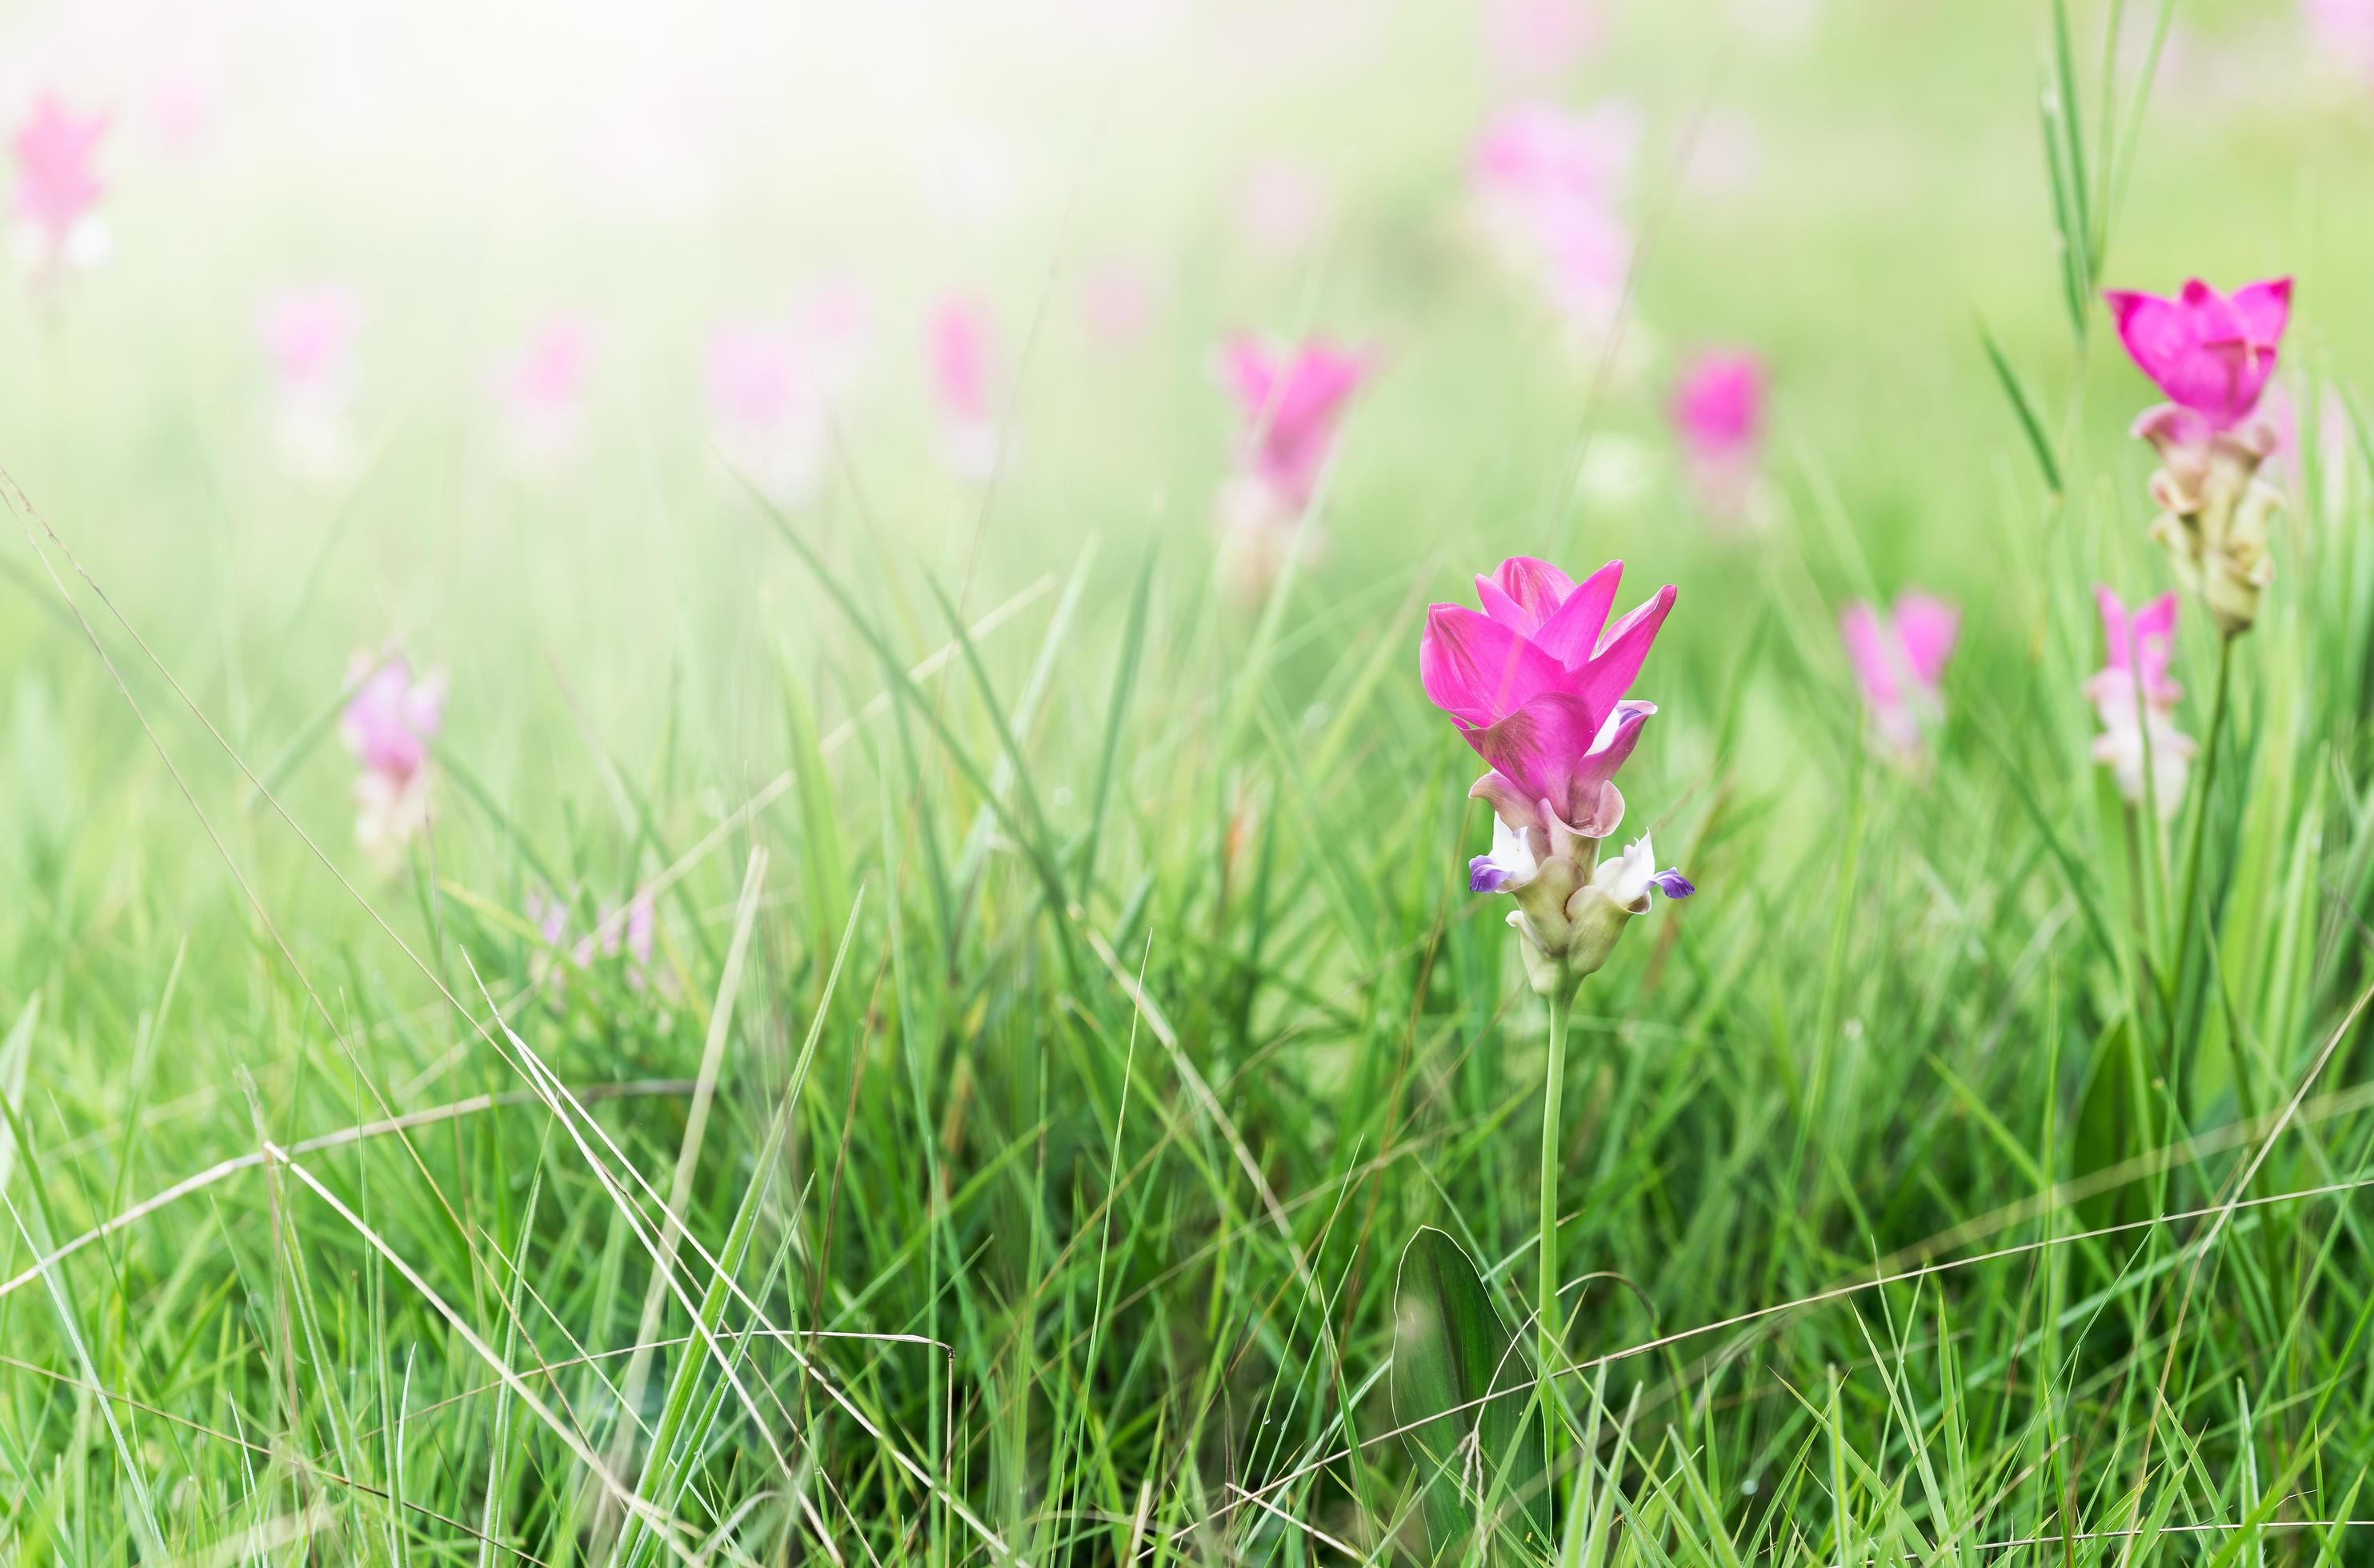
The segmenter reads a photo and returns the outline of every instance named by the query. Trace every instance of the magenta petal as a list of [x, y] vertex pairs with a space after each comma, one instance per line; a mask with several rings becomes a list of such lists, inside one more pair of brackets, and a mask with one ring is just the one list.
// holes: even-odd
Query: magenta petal
[[2104, 293], [2123, 346], [2139, 369], [2165, 390], [2180, 357], [2191, 343], [2191, 334], [2178, 304], [2153, 295], [2125, 290], [2109, 290]]
[[1934, 687], [1956, 641], [1958, 629], [1958, 609], [1941, 600], [1914, 591], [1899, 595], [1895, 607], [1896, 632], [1910, 672], [1922, 685]]
[[1621, 579], [1624, 563], [1613, 559], [1576, 587], [1534, 635], [1535, 641], [1571, 670], [1588, 659], [1600, 639]]
[[1565, 691], [1544, 691], [1487, 729], [1468, 731], [1467, 740], [1493, 768], [1532, 798], [1548, 801], [1560, 811], [1569, 811], [1574, 778], [1583, 767], [1601, 724], [1584, 698]]
[[1529, 637], [1538, 628], [1539, 619], [1528, 613], [1522, 604], [1513, 598], [1492, 579], [1479, 574], [1475, 579], [1480, 602], [1487, 617], [1522, 636]]
[[2272, 350], [2279, 344], [2287, 322], [2294, 281], [2288, 276], [2248, 284], [2232, 297], [2231, 305], [2250, 343]]
[[1582, 695], [1596, 712], [1611, 712], [1633, 684], [1675, 601], [1676, 590], [1666, 584], [1651, 599], [1627, 614], [1603, 636], [1595, 650], [1582, 667], [1569, 670], [1568, 686]]
[[1855, 674], [1868, 703], [1875, 708], [1885, 708], [1898, 701], [1895, 659], [1887, 645], [1889, 634], [1871, 604], [1858, 600], [1840, 614], [1839, 626], [1841, 638]]
[[1482, 730], [1516, 710], [1537, 694], [1557, 687], [1566, 675], [1558, 662], [1511, 629], [1462, 605], [1431, 605], [1421, 644], [1421, 681], [1430, 700], [1464, 727]]
[[[1562, 570], [1538, 558], [1520, 556], [1505, 559], [1490, 579], [1531, 618], [1523, 629], [1529, 636], [1540, 628], [1576, 591], [1576, 585]], [[1479, 578], [1479, 591], [1485, 580]]]
[[1582, 793], [1613, 778], [1635, 749], [1640, 731], [1647, 720], [1656, 712], [1655, 704], [1645, 701], [1620, 702], [1601, 726], [1589, 751], [1575, 772], [1576, 793]]

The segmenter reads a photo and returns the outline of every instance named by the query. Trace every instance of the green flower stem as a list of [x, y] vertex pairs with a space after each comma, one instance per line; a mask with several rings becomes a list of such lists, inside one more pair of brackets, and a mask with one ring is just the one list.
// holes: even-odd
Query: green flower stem
[[1545, 1423], [1546, 1452], [1555, 1457], [1557, 1425], [1550, 1380], [1564, 1358], [1557, 1256], [1557, 1181], [1561, 1162], [1562, 1104], [1568, 1028], [1573, 997], [1572, 988], [1548, 998], [1548, 1053], [1545, 1077], [1540, 1174], [1537, 1313], [1537, 1374], [1541, 1381], [1537, 1393]]

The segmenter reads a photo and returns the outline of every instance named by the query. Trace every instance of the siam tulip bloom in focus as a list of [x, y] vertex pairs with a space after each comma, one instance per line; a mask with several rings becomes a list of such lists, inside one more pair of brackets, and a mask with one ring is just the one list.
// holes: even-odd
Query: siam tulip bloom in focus
[[1657, 872], [1646, 835], [1612, 861], [1600, 862], [1599, 845], [1620, 826], [1625, 802], [1614, 780], [1655, 706], [1625, 696], [1675, 601], [1671, 585], [1614, 622], [1609, 621], [1623, 566], [1612, 561], [1579, 585], [1546, 562], [1516, 556], [1477, 581], [1483, 612], [1443, 603], [1430, 607], [1421, 647], [1421, 679], [1428, 696], [1491, 767], [1469, 792], [1491, 803], [1496, 818], [1493, 850], [1470, 861], [1471, 890], [1512, 895], [1518, 902], [1509, 922], [1520, 934], [1530, 984], [1556, 1001], [1604, 965], [1629, 918], [1646, 911], [1651, 889], [1680, 898], [1695, 890], [1677, 872]]
[[416, 679], [409, 661], [399, 654], [379, 659], [358, 652], [350, 663], [347, 679], [351, 694], [338, 721], [341, 740], [362, 769], [355, 784], [358, 842], [374, 860], [391, 860], [429, 820], [429, 744], [440, 730], [448, 681], [441, 668]]
[[1689, 366], [1675, 389], [1670, 405], [1670, 416], [1686, 460], [1691, 486], [1702, 508], [1717, 519], [1731, 520], [1744, 517], [1757, 478], [1764, 439], [1767, 406], [1767, 372], [1761, 360], [1750, 351], [1715, 350], [1700, 354]]
[[1291, 345], [1240, 335], [1225, 344], [1217, 356], [1219, 372], [1237, 406], [1241, 427], [1235, 474], [1221, 493], [1222, 572], [1241, 598], [1261, 599], [1288, 558], [1316, 552], [1320, 537], [1309, 525], [1308, 515], [1334, 448], [1337, 427], [1351, 398], [1374, 373], [1376, 359], [1370, 349], [1314, 338]]
[[1908, 760], [1919, 755], [1922, 728], [1943, 717], [1938, 683], [1958, 632], [1958, 611], [1951, 604], [1922, 593], [1899, 594], [1891, 614], [1857, 601], [1840, 615], [1840, 633], [1876, 731], [1895, 755]]
[[95, 208], [105, 188], [90, 165], [108, 123], [106, 116], [76, 117], [54, 93], [44, 93], [13, 135], [12, 144], [18, 169], [14, 208], [18, 255], [37, 283], [49, 281], [62, 265], [84, 269], [104, 263], [112, 245], [107, 228]]
[[934, 309], [928, 324], [931, 384], [943, 418], [946, 458], [952, 471], [971, 481], [986, 481], [997, 468], [1001, 442], [991, 399], [995, 354], [993, 324], [986, 310], [973, 300], [950, 297]]
[[2201, 594], [2223, 635], [2230, 638], [2251, 627], [2274, 571], [2268, 535], [2281, 494], [2257, 476], [2261, 465], [2275, 448], [2275, 431], [2257, 413], [2288, 317], [2292, 280], [2282, 278], [2250, 284], [2229, 297], [2195, 278], [2174, 299], [2115, 289], [2105, 293], [2127, 354], [2170, 400], [2143, 412], [2132, 432], [2153, 445], [2162, 463], [2150, 481], [2151, 497], [2162, 510], [2151, 527], [2188, 587]]
[[592, 322], [578, 315], [560, 315], [543, 322], [522, 348], [502, 359], [494, 369], [493, 392], [504, 413], [504, 440], [509, 462], [521, 475], [547, 483], [564, 471], [578, 454], [582, 442], [586, 392], [595, 352], [595, 334]]
[[351, 415], [356, 389], [355, 347], [361, 310], [353, 291], [336, 284], [286, 289], [266, 299], [257, 313], [257, 332], [275, 379], [269, 425], [284, 472], [303, 483], [329, 486], [351, 474], [361, 451]]
[[2139, 807], [2150, 801], [2162, 821], [2172, 820], [2180, 808], [2195, 744], [2173, 727], [2173, 714], [2182, 689], [2168, 678], [2178, 606], [2176, 595], [2167, 593], [2130, 613], [2121, 597], [2108, 586], [2097, 585], [2096, 595], [2103, 625], [2107, 662], [2085, 685], [2084, 693], [2094, 705], [2104, 729], [2091, 750], [2096, 761], [2110, 768], [2122, 798]]

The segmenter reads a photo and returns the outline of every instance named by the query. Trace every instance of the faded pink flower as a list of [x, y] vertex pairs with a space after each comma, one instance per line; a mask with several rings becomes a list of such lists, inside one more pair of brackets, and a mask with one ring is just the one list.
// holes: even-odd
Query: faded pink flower
[[985, 308], [975, 300], [952, 295], [940, 302], [932, 312], [927, 328], [931, 382], [943, 421], [949, 465], [969, 479], [985, 479], [996, 467], [1000, 442], [991, 397], [995, 361], [994, 326]]
[[1142, 269], [1116, 263], [1098, 269], [1084, 281], [1080, 300], [1082, 313], [1092, 337], [1103, 346], [1117, 348], [1130, 345], [1144, 337], [1153, 321], [1157, 295], [1153, 283]]
[[550, 317], [538, 325], [521, 348], [499, 361], [493, 373], [493, 391], [504, 412], [506, 441], [515, 466], [533, 475], [547, 476], [569, 462], [582, 441], [587, 388], [596, 351], [596, 335], [593, 323], [582, 315], [566, 314]]
[[1899, 594], [1891, 614], [1857, 601], [1840, 615], [1840, 634], [1877, 733], [1899, 755], [1910, 755], [1919, 750], [1922, 727], [1943, 714], [1938, 682], [1958, 634], [1958, 610], [1943, 601], [1916, 591]]
[[1315, 240], [1326, 224], [1331, 205], [1327, 186], [1316, 173], [1298, 164], [1281, 160], [1262, 164], [1248, 176], [1240, 195], [1240, 220], [1246, 234], [1259, 248], [1273, 254], [1287, 254], [1303, 250]]
[[1639, 134], [1639, 112], [1628, 104], [1612, 101], [1584, 112], [1545, 102], [1528, 102], [1504, 109], [1492, 118], [1477, 140], [1470, 165], [1471, 195], [1478, 226], [1501, 263], [1535, 283], [1557, 310], [1588, 336], [1601, 336], [1612, 327], [1620, 310], [1632, 249], [1631, 235], [1617, 212], [1616, 200], [1634, 158]]
[[2374, 76], [2374, 0], [2300, 0], [2299, 11], [2317, 59], [2360, 76]]
[[2179, 417], [2188, 431], [2197, 428], [2200, 440], [2233, 428], [2251, 415], [2274, 366], [2290, 306], [2292, 281], [2285, 277], [2249, 284], [2229, 297], [2198, 279], [2189, 280], [2174, 299], [2128, 290], [2109, 290], [2104, 294], [2129, 357], [2183, 415]]
[[257, 312], [257, 333], [283, 393], [343, 402], [351, 391], [354, 373], [354, 351], [360, 321], [360, 306], [353, 291], [342, 285], [325, 284], [282, 290], [267, 298]]
[[92, 167], [99, 143], [108, 127], [107, 116], [76, 117], [54, 92], [44, 92], [12, 135], [18, 173], [14, 209], [23, 226], [19, 251], [38, 274], [45, 275], [61, 261], [85, 266], [105, 258], [107, 235], [94, 210], [105, 188]]
[[2179, 603], [2175, 593], [2165, 594], [2131, 613], [2120, 596], [2107, 586], [2098, 585], [2095, 592], [2103, 626], [2106, 663], [2085, 683], [2084, 693], [2094, 705], [2103, 728], [2091, 751], [2097, 762], [2110, 768], [2117, 786], [2127, 802], [2140, 806], [2150, 801], [2162, 820], [2171, 820], [2180, 807], [2195, 743], [2174, 728], [2173, 715], [2182, 689], [2168, 678]]
[[352, 692], [338, 721], [341, 740], [361, 767], [354, 788], [358, 806], [357, 841], [376, 859], [394, 855], [428, 822], [428, 749], [441, 726], [448, 677], [441, 668], [416, 679], [409, 661], [399, 654], [379, 659], [358, 652], [349, 665], [347, 682]]
[[1376, 357], [1370, 349], [1314, 338], [1292, 346], [1240, 335], [1224, 345], [1219, 357], [1223, 377], [1237, 404], [1242, 430], [1241, 469], [1260, 484], [1276, 512], [1297, 518], [1307, 509], [1333, 450], [1337, 426], [1350, 399], [1375, 371]]
[[566, 977], [559, 961], [580, 971], [591, 970], [598, 960], [626, 956], [625, 977], [629, 989], [640, 991], [648, 985], [654, 951], [657, 917], [654, 895], [648, 887], [639, 889], [624, 906], [605, 904], [590, 931], [571, 942], [569, 938], [573, 895], [565, 897], [539, 888], [530, 890], [523, 907], [545, 949], [531, 963], [531, 977], [540, 984], [549, 983], [558, 994]]
[[1764, 446], [1764, 361], [1746, 349], [1709, 349], [1693, 360], [1674, 389], [1674, 429], [1695, 471], [1740, 475], [1753, 469]]
[[825, 474], [831, 437], [830, 406], [805, 369], [797, 333], [780, 322], [746, 320], [728, 322], [712, 331], [706, 350], [705, 384], [713, 439], [726, 462], [778, 504], [793, 507], [814, 499]]
[[1607, 23], [1605, 0], [1492, 0], [1485, 22], [1487, 51], [1498, 72], [1507, 78], [1533, 81], [1553, 78], [1569, 71], [1604, 38]]

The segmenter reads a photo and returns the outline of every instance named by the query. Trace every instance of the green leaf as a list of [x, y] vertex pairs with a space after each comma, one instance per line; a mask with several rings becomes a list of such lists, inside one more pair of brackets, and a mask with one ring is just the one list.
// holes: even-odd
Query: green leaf
[[2000, 383], [2012, 406], [2050, 490], [2057, 497], [2064, 492], [2060, 469], [2029, 394], [1990, 330], [1982, 323], [1980, 328], [1982, 343]]
[[1438, 1228], [1417, 1230], [1404, 1251], [1396, 1282], [1394, 1347], [1389, 1387], [1394, 1419], [1420, 1474], [1431, 1562], [1475, 1562], [1478, 1539], [1491, 1542], [1493, 1559], [1515, 1563], [1546, 1556], [1553, 1544], [1543, 1430], [1531, 1397], [1531, 1364], [1515, 1347], [1471, 1259], [1451, 1236]]

